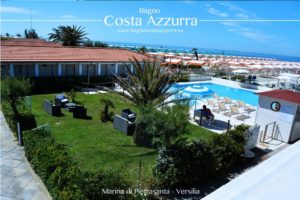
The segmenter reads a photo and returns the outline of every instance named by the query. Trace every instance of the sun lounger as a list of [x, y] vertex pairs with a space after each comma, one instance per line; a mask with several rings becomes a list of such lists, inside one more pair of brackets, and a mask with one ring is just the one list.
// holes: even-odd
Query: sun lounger
[[252, 111], [256, 111], [257, 110], [253, 107], [246, 105], [245, 102], [241, 101], [238, 101], [239, 108], [240, 107], [244, 108], [245, 109], [243, 110], [249, 113], [254, 112]]
[[231, 117], [229, 116], [240, 114], [240, 113], [237, 107], [235, 106], [230, 106], [230, 111], [223, 114], [225, 115]]
[[213, 108], [218, 107], [214, 102], [213, 100], [209, 99], [208, 98], [207, 102], [209, 106]]
[[215, 112], [219, 112], [217, 113], [224, 112], [228, 111], [228, 110], [225, 105], [224, 103], [220, 102], [218, 104], [218, 108], [213, 110]]
[[214, 99], [219, 100], [224, 99], [222, 98], [216, 93], [213, 94]]
[[242, 114], [238, 116], [236, 116], [236, 119], [243, 121], [246, 119], [251, 118], [249, 116]]
[[227, 104], [236, 104], [236, 102], [234, 102], [231, 98], [227, 97], [224, 97], [226, 105]]
[[231, 106], [230, 108], [230, 112], [224, 113], [224, 115], [231, 117], [233, 115], [239, 115], [235, 117], [236, 119], [244, 121], [246, 119], [250, 118], [250, 116], [245, 115], [241, 113], [238, 109], [239, 108], [235, 106]]

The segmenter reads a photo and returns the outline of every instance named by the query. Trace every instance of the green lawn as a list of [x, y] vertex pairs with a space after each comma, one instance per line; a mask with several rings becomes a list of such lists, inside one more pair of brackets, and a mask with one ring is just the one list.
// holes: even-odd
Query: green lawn
[[[66, 144], [69, 152], [79, 164], [81, 170], [96, 170], [100, 168], [117, 170], [126, 175], [130, 181], [135, 182], [138, 178], [138, 170], [139, 160], [142, 159], [142, 179], [147, 179], [152, 176], [152, 171], [157, 155], [155, 149], [137, 147], [133, 142], [132, 137], [126, 136], [113, 128], [111, 122], [104, 123], [100, 121], [100, 111], [102, 107], [99, 101], [100, 98], [107, 98], [113, 101], [115, 106], [113, 113], [120, 113], [123, 108], [130, 108], [136, 111], [136, 109], [132, 103], [122, 96], [110, 93], [106, 94], [87, 95], [78, 93], [76, 98], [77, 102], [86, 106], [88, 111], [88, 115], [92, 117], [92, 120], [76, 119], [72, 118], [72, 114], [62, 109], [64, 116], [58, 117], [54, 117], [47, 114], [43, 109], [43, 99], [54, 100], [54, 94], [40, 95], [36, 95], [32, 96], [32, 113], [35, 115], [38, 126], [47, 123], [51, 124], [51, 131], [54, 138], [60, 143]], [[191, 124], [192, 134], [188, 137], [193, 138], [198, 138], [209, 139], [215, 134], [200, 127]]]

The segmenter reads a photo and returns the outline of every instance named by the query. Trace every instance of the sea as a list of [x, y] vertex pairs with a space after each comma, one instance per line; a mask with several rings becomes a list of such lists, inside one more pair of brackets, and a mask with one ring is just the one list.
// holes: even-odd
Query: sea
[[142, 46], [146, 47], [148, 51], [155, 52], [163, 52], [184, 53], [193, 53], [192, 50], [193, 48], [197, 48], [197, 53], [200, 54], [216, 55], [235, 56], [250, 57], [274, 59], [280, 61], [296, 62], [300, 62], [300, 57], [293, 56], [277, 55], [261, 53], [247, 52], [239, 51], [227, 50], [209, 49], [193, 47], [171, 46], [166, 46], [150, 44], [129, 43], [111, 42], [106, 42], [111, 46], [118, 47], [127, 48], [131, 50], [136, 50]]

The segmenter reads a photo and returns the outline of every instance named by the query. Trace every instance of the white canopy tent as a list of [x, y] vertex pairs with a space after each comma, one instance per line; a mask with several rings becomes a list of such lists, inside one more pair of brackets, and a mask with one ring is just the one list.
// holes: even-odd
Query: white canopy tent
[[300, 89], [300, 74], [293, 74], [287, 73], [284, 73], [280, 74], [280, 76], [276, 77], [278, 80], [278, 87], [282, 88], [295, 89]]
[[249, 70], [243, 69], [239, 69], [237, 70], [233, 70], [232, 73], [235, 74], [248, 74], [251, 72]]

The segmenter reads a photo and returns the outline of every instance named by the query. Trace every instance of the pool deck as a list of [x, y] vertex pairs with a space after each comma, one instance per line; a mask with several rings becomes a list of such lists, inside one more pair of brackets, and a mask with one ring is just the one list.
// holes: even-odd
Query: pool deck
[[[240, 113], [244, 115], [249, 116], [249, 118], [242, 121], [237, 119], [236, 116], [240, 115], [240, 114], [228, 116], [224, 114], [230, 111], [230, 106], [235, 105], [233, 104], [225, 104], [226, 107], [228, 111], [222, 112], [217, 112], [213, 111], [218, 108], [213, 108], [209, 106], [206, 100], [197, 100], [196, 109], [201, 109], [203, 105], [205, 105], [211, 110], [215, 117], [214, 123], [210, 123], [210, 124], [206, 122], [202, 123], [202, 126], [214, 132], [218, 133], [222, 133], [227, 130], [228, 124], [228, 120], [230, 124], [230, 128], [243, 124], [251, 126], [253, 126], [255, 122], [256, 112], [257, 111], [253, 111], [249, 113], [244, 111], [243, 108], [238, 108]], [[194, 121], [194, 114], [195, 106], [194, 106], [190, 108], [190, 116], [192, 123], [199, 124], [199, 120], [201, 120], [197, 117], [195, 118], [196, 120]], [[209, 100], [213, 100], [215, 104], [217, 104], [217, 100], [215, 99], [211, 99]]]
[[[213, 124], [203, 123], [202, 122], [202, 126], [208, 129], [217, 133], [222, 133], [227, 130], [228, 124], [229, 119], [230, 121], [230, 128], [243, 124], [251, 126], [255, 125], [256, 111], [250, 112], [251, 113], [245, 112], [243, 108], [239, 108], [239, 112], [244, 115], [249, 116], [249, 118], [244, 120], [239, 120], [235, 117], [239, 115], [239, 114], [236, 115], [226, 116], [225, 113], [230, 111], [230, 106], [234, 105], [235, 104], [238, 99], [232, 99], [235, 103], [233, 104], [225, 104], [226, 107], [228, 111], [224, 112], [214, 112], [214, 110], [218, 107], [214, 108], [208, 106], [208, 103], [206, 99], [204, 100], [197, 100], [196, 106], [192, 106], [190, 109], [190, 114], [191, 122], [195, 124], [199, 124], [199, 118], [196, 118], [196, 121], [194, 121], [194, 110], [202, 108], [203, 105], [205, 105], [210, 109], [211, 109], [215, 117], [215, 121]], [[273, 90], [270, 88], [258, 86], [256, 90], [243, 88], [241, 87], [239, 82], [223, 79], [217, 78], [213, 78], [212, 76], [212, 80], [208, 81], [199, 81], [193, 82], [177, 83], [182, 85], [186, 84], [201, 83], [212, 83], [221, 85], [229, 87], [236, 88], [248, 91], [255, 92], [253, 93], [259, 92]], [[218, 101], [222, 101], [222, 98], [221, 100], [217, 100], [212, 98], [209, 99], [213, 100], [216, 105], [218, 105]], [[256, 107], [252, 106], [250, 106], [256, 109], [258, 109]]]

